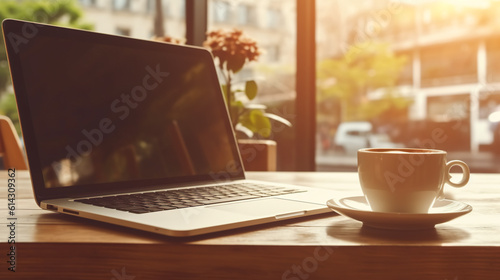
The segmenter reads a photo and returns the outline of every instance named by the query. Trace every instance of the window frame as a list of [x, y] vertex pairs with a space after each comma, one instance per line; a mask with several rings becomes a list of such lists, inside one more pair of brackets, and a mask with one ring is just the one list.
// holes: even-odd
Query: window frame
[[[316, 33], [316, 0], [296, 0], [297, 15], [296, 26], [297, 32], [296, 45], [297, 43], [296, 56], [296, 97], [295, 104], [296, 120], [294, 129], [295, 133], [294, 145], [295, 159], [295, 171], [316, 171], [316, 165], [315, 159], [316, 133]], [[205, 35], [207, 31], [208, 5], [207, 0], [186, 0], [186, 32], [187, 44], [201, 46], [205, 39]]]

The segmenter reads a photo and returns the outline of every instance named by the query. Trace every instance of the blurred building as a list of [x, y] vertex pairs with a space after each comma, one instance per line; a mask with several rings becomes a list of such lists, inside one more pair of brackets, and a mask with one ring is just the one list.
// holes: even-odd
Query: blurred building
[[[237, 28], [243, 29], [247, 35], [256, 40], [264, 51], [258, 63], [254, 63], [253, 67], [245, 68], [239, 76], [241, 80], [250, 77], [257, 80], [260, 89], [259, 94], [260, 102], [277, 102], [295, 99], [295, 82], [294, 78], [296, 29], [295, 16], [295, 0], [277, 0], [273, 1], [261, 0], [208, 0], [208, 30]], [[85, 20], [93, 24], [96, 31], [105, 33], [129, 36], [144, 39], [151, 39], [154, 34], [155, 0], [78, 0], [84, 10]], [[185, 0], [162, 0], [165, 34], [178, 39], [184, 39], [186, 31], [185, 16]]]
[[[397, 53], [408, 57], [409, 61], [400, 78], [398, 86], [401, 93], [414, 101], [407, 115], [411, 121], [426, 121], [454, 125], [450, 135], [461, 139], [457, 149], [476, 151], [493, 141], [492, 123], [487, 118], [500, 107], [500, 64], [496, 63], [500, 58], [500, 19], [496, 16], [500, 10], [500, 2], [485, 0], [468, 1], [358, 0], [346, 1], [336, 0], [317, 0], [317, 58], [321, 59], [341, 56], [353, 44], [368, 40], [389, 42]], [[295, 100], [296, 18], [296, 0], [208, 0], [208, 30], [220, 28], [240, 28], [256, 40], [265, 51], [258, 63], [240, 73], [243, 78], [251, 77], [259, 82], [259, 102], [269, 103]], [[94, 24], [96, 31], [148, 39], [154, 35], [153, 24], [156, 0], [79, 0], [85, 11], [85, 19]], [[175, 38], [185, 38], [185, 0], [162, 0], [165, 33]], [[371, 92], [372, 99], [380, 92]]]
[[[469, 1], [424, 1], [354, 0], [358, 5], [345, 1], [320, 1], [326, 8], [318, 10], [318, 17], [332, 16], [328, 26], [319, 32], [332, 34], [329, 39], [334, 41], [330, 43], [326, 37], [320, 43], [336, 46], [329, 49], [323, 47], [323, 57], [337, 57], [343, 55], [349, 45], [368, 40], [389, 42], [395, 51], [410, 58], [399, 80], [399, 89], [404, 95], [414, 100], [409, 112], [409, 120], [447, 124], [449, 136], [461, 138], [454, 141], [459, 144], [457, 149], [475, 152], [493, 142], [492, 122], [488, 118], [494, 111], [499, 110], [500, 100], [500, 21], [497, 15], [500, 10], [500, 2], [487, 0]], [[378, 92], [372, 92], [372, 97], [377, 98]]]
[[295, 99], [295, 72], [296, 50], [296, 0], [208, 0], [208, 30], [237, 28], [243, 30], [248, 36], [257, 41], [259, 46], [263, 51], [258, 63], [254, 63], [253, 67], [243, 69], [239, 75], [241, 80], [254, 79], [259, 83], [259, 93], [257, 101], [261, 103], [274, 104]]
[[[95, 31], [104, 33], [128, 36], [144, 39], [149, 39], [153, 37], [154, 33], [155, 0], [78, 0], [84, 10], [84, 19], [94, 25]], [[171, 36], [177, 38], [185, 38], [185, 5], [184, 0], [171, 0], [169, 1], [162, 1], [165, 32]]]

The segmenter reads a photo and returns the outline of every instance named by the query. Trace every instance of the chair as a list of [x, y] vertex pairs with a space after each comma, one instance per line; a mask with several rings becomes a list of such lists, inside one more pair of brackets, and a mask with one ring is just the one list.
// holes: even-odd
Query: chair
[[15, 168], [21, 170], [26, 170], [28, 169], [24, 154], [22, 150], [20, 141], [18, 137], [14, 126], [12, 122], [8, 117], [0, 115], [0, 155], [3, 161], [3, 168], [6, 169]]

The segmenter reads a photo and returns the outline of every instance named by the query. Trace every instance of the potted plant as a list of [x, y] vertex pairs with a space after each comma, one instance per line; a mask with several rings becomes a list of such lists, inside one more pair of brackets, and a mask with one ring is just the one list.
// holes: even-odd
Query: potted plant
[[[261, 53], [256, 41], [248, 37], [240, 30], [236, 29], [226, 31], [222, 30], [215, 30], [207, 33], [207, 38], [203, 45], [211, 51], [222, 76], [222, 86], [226, 102], [233, 126], [238, 138], [241, 153], [244, 160], [245, 166], [248, 170], [276, 170], [276, 142], [268, 139], [271, 134], [272, 127], [271, 120], [277, 121], [291, 127], [290, 122], [280, 116], [266, 112], [266, 106], [252, 102], [256, 97], [258, 93], [258, 88], [257, 83], [253, 80], [247, 80], [239, 83], [239, 88], [235, 83], [234, 77], [247, 64], [258, 59]], [[265, 158], [259, 160], [259, 155]]]

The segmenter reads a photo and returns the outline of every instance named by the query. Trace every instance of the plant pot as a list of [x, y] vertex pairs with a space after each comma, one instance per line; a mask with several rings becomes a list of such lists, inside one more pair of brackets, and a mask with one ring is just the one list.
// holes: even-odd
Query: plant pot
[[246, 171], [276, 171], [277, 161], [276, 142], [272, 140], [250, 139], [238, 139], [238, 144], [244, 167]]

